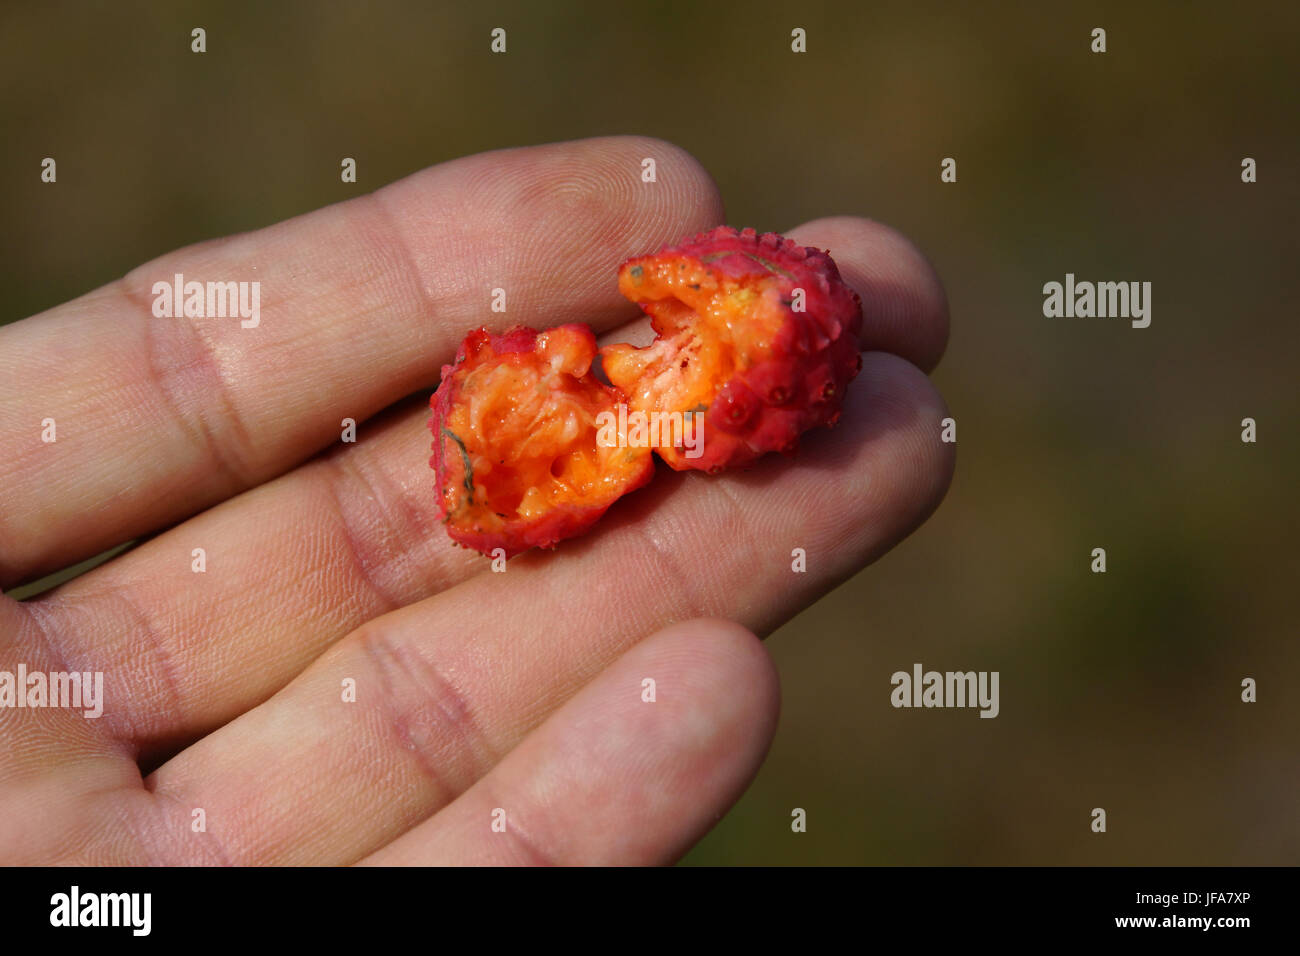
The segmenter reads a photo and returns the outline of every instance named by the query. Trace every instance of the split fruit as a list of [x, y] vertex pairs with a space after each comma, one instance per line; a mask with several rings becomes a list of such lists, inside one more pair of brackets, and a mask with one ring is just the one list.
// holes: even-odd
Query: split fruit
[[498, 337], [481, 328], [468, 335], [431, 401], [434, 454], [442, 517], [454, 541], [487, 554], [500, 547], [508, 557], [534, 546], [546, 547], [587, 530], [617, 498], [647, 483], [654, 472], [651, 448], [674, 469], [716, 471], [747, 464], [769, 451], [792, 452], [802, 432], [838, 421], [846, 387], [862, 366], [857, 344], [863, 316], [858, 295], [843, 282], [830, 255], [776, 235], [720, 227], [682, 244], [624, 262], [619, 273], [619, 290], [649, 314], [657, 338], [643, 349], [620, 343], [599, 350], [608, 386], [591, 371], [597, 352], [593, 333], [584, 325], [567, 325], [544, 332], [517, 326]]
[[614, 344], [602, 349], [603, 366], [611, 383], [627, 394], [631, 412], [703, 413], [703, 440], [697, 457], [679, 445], [661, 445], [656, 450], [672, 468], [714, 471], [745, 464], [770, 451], [792, 452], [799, 436], [808, 429], [837, 422], [846, 386], [861, 368], [858, 339], [863, 317], [858, 295], [841, 280], [837, 267], [827, 254], [773, 234], [719, 227], [686, 243], [627, 261], [619, 272], [619, 290], [649, 314], [657, 337], [646, 349]]
[[597, 415], [614, 410], [623, 396], [590, 374], [597, 347], [593, 333], [585, 325], [566, 325], [543, 332], [517, 326], [499, 337], [481, 329], [470, 333], [460, 347], [454, 363], [442, 369], [442, 382], [432, 399], [433, 465], [441, 495], [441, 515], [453, 540], [487, 554], [500, 547], [508, 558], [531, 547], [546, 547], [586, 531], [616, 499], [651, 480], [654, 464], [648, 448], [604, 446], [597, 441]]

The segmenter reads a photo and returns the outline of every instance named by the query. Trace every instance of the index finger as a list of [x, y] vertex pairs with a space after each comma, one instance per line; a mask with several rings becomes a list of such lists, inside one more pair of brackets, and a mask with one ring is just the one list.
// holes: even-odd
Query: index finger
[[[283, 472], [340, 436], [343, 418], [361, 421], [412, 391], [433, 385], [468, 326], [584, 322], [605, 329], [636, 313], [608, 279], [623, 258], [722, 221], [722, 207], [713, 181], [691, 156], [670, 143], [641, 137], [610, 137], [479, 154], [432, 167], [376, 192], [254, 232], [181, 249], [138, 268], [115, 284], [0, 331], [0, 503], [0, 587], [12, 586], [166, 525]], [[155, 316], [177, 274], [183, 283], [239, 283], [250, 318]], [[641, 181], [642, 160], [656, 159], [656, 183]]]

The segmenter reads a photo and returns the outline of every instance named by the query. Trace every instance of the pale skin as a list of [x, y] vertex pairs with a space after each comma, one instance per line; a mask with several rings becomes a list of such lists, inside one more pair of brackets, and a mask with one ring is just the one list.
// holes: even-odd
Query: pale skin
[[[888, 227], [856, 217], [819, 218], [785, 234], [829, 251], [864, 301], [863, 370], [851, 386], [840, 425], [807, 435], [795, 460], [771, 455], [751, 470], [714, 477], [668, 473], [617, 504], [589, 536], [513, 559], [501, 574], [482, 556], [452, 547], [439, 523], [429, 459], [428, 396], [467, 329], [482, 324], [589, 322], [600, 336], [627, 335], [638, 313], [615, 289], [619, 262], [727, 221], [715, 183], [687, 152], [657, 139], [613, 137], [479, 154], [432, 167], [371, 194], [259, 230], [174, 251], [95, 292], [0, 330], [0, 583], [8, 589], [137, 537], [148, 540], [87, 574], [26, 602], [0, 598], [0, 671], [103, 671], [106, 704], [99, 720], [66, 709], [0, 709], [0, 863], [179, 864], [651, 864], [675, 861], [709, 829], [754, 778], [777, 727], [778, 676], [759, 639], [899, 542], [935, 509], [951, 480], [954, 447], [939, 440], [946, 407], [926, 376], [942, 355], [948, 332], [947, 300], [932, 268], [910, 243]], [[150, 287], [180, 272], [188, 278], [262, 281], [261, 325], [244, 330], [237, 319], [156, 319]], [[507, 289], [507, 315], [490, 313], [491, 289]], [[359, 422], [357, 443], [339, 442], [344, 417]], [[656, 158], [657, 183], [640, 182], [641, 159]], [[57, 442], [39, 440], [45, 418], [57, 421]], [[806, 550], [807, 572], [791, 571], [793, 548]], [[205, 552], [206, 572], [192, 571], [194, 548]], [[643, 701], [644, 679], [655, 681], [656, 702]]]

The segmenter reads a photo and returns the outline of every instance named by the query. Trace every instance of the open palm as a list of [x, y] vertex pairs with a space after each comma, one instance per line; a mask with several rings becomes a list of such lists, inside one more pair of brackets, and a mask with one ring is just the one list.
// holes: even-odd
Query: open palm
[[[921, 255], [894, 231], [862, 218], [817, 219], [785, 234], [830, 252], [864, 304], [863, 364], [836, 429], [810, 433], [794, 462], [772, 455], [748, 471], [716, 477], [668, 472], [617, 504], [590, 535], [513, 559], [501, 574], [484, 557], [453, 547], [438, 522], [426, 399], [466, 330], [481, 325], [588, 323], [602, 334], [638, 321], [613, 280], [620, 261], [725, 221], [715, 184], [687, 153], [656, 139], [614, 137], [481, 154], [430, 168], [372, 194], [257, 231], [175, 251], [86, 296], [0, 330], [0, 581], [7, 589], [135, 538], [148, 540], [87, 574], [26, 602], [0, 598], [0, 673], [103, 673], [103, 715], [53, 706], [0, 709], [0, 863], [654, 863], [675, 860], [723, 814], [755, 774], [774, 733], [779, 698], [775, 671], [758, 639], [902, 539], [938, 505], [952, 475], [952, 446], [940, 440], [943, 403], [923, 373], [940, 359], [949, 322], [942, 287]], [[260, 319], [156, 317], [152, 287], [174, 278], [261, 282]], [[489, 311], [494, 288], [507, 290], [507, 314]], [[656, 183], [640, 181], [644, 157], [656, 159]], [[356, 421], [356, 442], [339, 441], [345, 418]], [[791, 570], [793, 549], [805, 549], [806, 572]]]

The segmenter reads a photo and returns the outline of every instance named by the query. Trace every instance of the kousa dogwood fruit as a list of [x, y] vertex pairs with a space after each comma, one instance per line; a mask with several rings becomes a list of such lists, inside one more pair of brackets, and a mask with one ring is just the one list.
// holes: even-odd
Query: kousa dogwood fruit
[[657, 338], [646, 348], [617, 343], [598, 350], [608, 385], [592, 372], [597, 349], [592, 331], [574, 323], [542, 332], [518, 326], [498, 336], [482, 328], [468, 334], [432, 398], [433, 466], [437, 477], [440, 515], [453, 541], [491, 555], [499, 547], [508, 557], [532, 547], [547, 547], [589, 529], [616, 499], [651, 480], [654, 451], [676, 470], [698, 469], [712, 473], [747, 464], [772, 450], [791, 454], [804, 431], [838, 421], [846, 387], [862, 367], [858, 341], [863, 319], [860, 298], [842, 279], [830, 255], [774, 234], [720, 227], [677, 245], [626, 261], [619, 270], [619, 289], [649, 315]]
[[629, 259], [619, 270], [619, 289], [649, 315], [657, 338], [645, 349], [619, 343], [601, 349], [602, 364], [609, 381], [627, 395], [631, 412], [702, 414], [701, 454], [691, 454], [679, 444], [660, 443], [655, 449], [672, 468], [714, 471], [745, 464], [770, 451], [792, 452], [802, 432], [838, 421], [846, 386], [861, 368], [858, 339], [863, 320], [860, 298], [842, 279], [830, 255], [774, 234], [723, 226], [651, 255]]
[[433, 466], [440, 492], [440, 515], [453, 541], [490, 555], [499, 547], [507, 558], [532, 547], [548, 547], [587, 530], [616, 499], [650, 481], [654, 467], [650, 448], [598, 444], [596, 418], [603, 412], [614, 412], [625, 396], [590, 373], [597, 350], [594, 335], [586, 325], [569, 324], [543, 332], [517, 326], [498, 336], [478, 328], [462, 342], [453, 364], [442, 367], [442, 382], [432, 398]]

